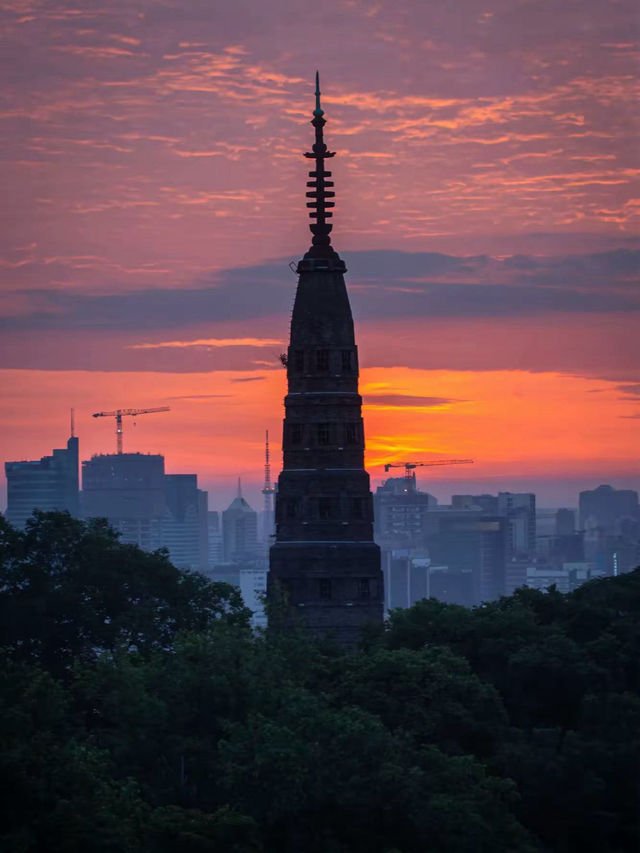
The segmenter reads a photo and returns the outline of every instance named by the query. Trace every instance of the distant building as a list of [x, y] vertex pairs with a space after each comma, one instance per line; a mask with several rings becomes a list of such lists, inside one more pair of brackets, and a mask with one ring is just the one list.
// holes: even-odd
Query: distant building
[[640, 565], [640, 510], [637, 492], [632, 490], [617, 490], [608, 485], [602, 485], [593, 490], [581, 492], [579, 498], [580, 523], [584, 533], [584, 556], [587, 561], [593, 563], [599, 571], [608, 576], [615, 576], [629, 571]]
[[7, 480], [7, 507], [5, 515], [8, 522], [18, 528], [24, 528], [26, 522], [36, 508], [43, 511], [65, 510], [75, 517], [79, 516], [79, 445], [77, 436], [68, 438], [66, 449], [54, 449], [51, 456], [47, 456], [35, 461], [5, 462], [5, 472]]
[[275, 517], [274, 508], [261, 511], [258, 515], [258, 539], [260, 555], [260, 562], [266, 570], [269, 564], [269, 550], [275, 539]]
[[555, 586], [560, 593], [567, 593], [571, 590], [569, 570], [565, 568], [558, 568], [550, 566], [540, 567], [532, 566], [527, 569], [526, 582], [527, 587], [543, 591], [548, 590], [551, 586]]
[[224, 558], [224, 562], [241, 563], [255, 563], [259, 557], [259, 552], [257, 536], [257, 514], [241, 495], [241, 489], [239, 484], [237, 496], [222, 514], [222, 525]]
[[604, 540], [604, 561], [598, 560], [598, 566], [608, 576], [617, 576], [631, 571], [640, 566], [640, 537], [621, 534], [606, 536]]
[[499, 492], [497, 498], [497, 513], [507, 517], [509, 524], [511, 555], [517, 558], [534, 559], [536, 551], [536, 498], [534, 493], [521, 493]]
[[459, 495], [453, 495], [451, 504], [454, 509], [479, 509], [485, 513], [494, 514], [498, 513], [498, 497], [488, 494], [473, 495], [469, 494], [461, 494]]
[[252, 611], [251, 623], [253, 627], [263, 628], [267, 628], [267, 618], [264, 605], [264, 597], [266, 596], [267, 584], [267, 570], [263, 568], [241, 568], [239, 572], [239, 583], [241, 595], [245, 606]]
[[[503, 516], [498, 510], [498, 497], [489, 495], [454, 495], [451, 506], [439, 505], [434, 497], [417, 489], [414, 478], [389, 478], [376, 492], [374, 497], [376, 542], [381, 546], [385, 585], [385, 608], [410, 606], [422, 597], [432, 596], [448, 602], [470, 606], [505, 595], [507, 563], [511, 558], [511, 530], [506, 505]], [[509, 512], [519, 521], [520, 515], [509, 507]]]
[[622, 522], [627, 518], [636, 521], [640, 520], [640, 510], [637, 491], [631, 490], [617, 490], [608, 485], [601, 485], [595, 489], [580, 492], [579, 503], [580, 527], [585, 530], [599, 527], [604, 534], [620, 534]]
[[[429, 513], [427, 534], [425, 541], [432, 564], [447, 567], [449, 589], [456, 589], [457, 599], [450, 597], [443, 599], [468, 606], [495, 599], [505, 594], [506, 567], [509, 556], [509, 531], [507, 519], [502, 516], [490, 515], [478, 510], [456, 510], [449, 507], [440, 507]], [[437, 597], [433, 583], [434, 579], [432, 574], [431, 594]], [[452, 583], [454, 575], [457, 579]]]
[[551, 586], [555, 586], [558, 591], [564, 594], [572, 592], [584, 583], [604, 575], [604, 572], [591, 563], [583, 561], [576, 562], [566, 562], [560, 566], [548, 565], [527, 567], [525, 586], [542, 591], [547, 591]]
[[469, 567], [450, 567], [446, 565], [431, 565], [429, 569], [429, 596], [446, 603], [460, 604], [470, 607], [475, 604], [474, 591], [473, 569]]
[[148, 552], [165, 547], [174, 566], [183, 569], [206, 571], [208, 562], [207, 493], [198, 488], [196, 474], [164, 474], [164, 456], [133, 453], [97, 455], [82, 463], [82, 513], [85, 518], [106, 518], [125, 544], [135, 544]]
[[207, 493], [197, 489], [197, 474], [176, 474], [164, 476], [166, 508], [162, 523], [162, 544], [169, 552], [171, 561], [177, 568], [195, 570], [206, 570], [208, 561], [207, 534]]
[[576, 515], [573, 509], [562, 508], [557, 510], [555, 517], [555, 533], [559, 536], [571, 536], [575, 534], [576, 530]]
[[547, 508], [536, 506], [536, 538], [555, 536], [557, 533], [557, 518], [558, 510], [555, 508]]
[[163, 455], [148, 455], [137, 453], [98, 455], [82, 463], [82, 513], [85, 518], [99, 517], [106, 518], [120, 534], [122, 543], [136, 544], [145, 550], [155, 550], [163, 545], [163, 522], [166, 512], [164, 461]]
[[395, 549], [418, 547], [422, 544], [426, 527], [426, 514], [437, 505], [437, 499], [432, 495], [419, 491], [416, 486], [415, 473], [408, 477], [390, 478], [377, 488], [374, 498], [374, 532], [375, 540], [380, 546]]
[[429, 576], [430, 560], [426, 552], [421, 555], [405, 549], [396, 549], [390, 550], [382, 549], [382, 567], [385, 589], [385, 610], [388, 611], [398, 607], [405, 608], [410, 607], [420, 600], [429, 596]]
[[526, 560], [520, 560], [513, 558], [506, 561], [505, 570], [505, 583], [504, 594], [508, 596], [513, 594], [515, 590], [526, 585], [527, 572], [531, 567], [531, 563]]
[[216, 565], [221, 564], [224, 560], [224, 555], [222, 535], [222, 530], [220, 520], [220, 514], [216, 511], [208, 511], [207, 516], [208, 540], [208, 569], [212, 570]]
[[208, 565], [208, 556], [209, 552], [208, 541], [208, 492], [205, 490], [198, 489], [198, 516], [199, 538], [199, 562], [198, 570], [202, 572], [206, 572]]
[[583, 561], [581, 562], [569, 562], [564, 564], [563, 567], [567, 572], [568, 570], [570, 591], [574, 590], [587, 581], [603, 576], [604, 572], [596, 568], [593, 564]]

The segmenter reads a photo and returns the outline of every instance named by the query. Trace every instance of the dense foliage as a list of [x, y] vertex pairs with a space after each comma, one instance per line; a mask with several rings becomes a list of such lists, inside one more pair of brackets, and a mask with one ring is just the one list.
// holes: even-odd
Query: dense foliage
[[0, 849], [20, 853], [85, 853], [91, 851], [158, 853], [299, 853], [522, 853], [538, 851], [618, 853], [637, 849], [640, 770], [640, 572], [588, 584], [569, 596], [523, 590], [474, 611], [426, 599], [408, 611], [395, 611], [385, 631], [367, 638], [360, 652], [347, 654], [331, 644], [314, 642], [274, 614], [269, 632], [255, 637], [235, 590], [172, 567], [165, 556], [122, 545], [104, 524], [79, 522], [64, 514], [38, 514], [22, 534], [0, 520], [1, 774], [6, 790], [1, 802]]

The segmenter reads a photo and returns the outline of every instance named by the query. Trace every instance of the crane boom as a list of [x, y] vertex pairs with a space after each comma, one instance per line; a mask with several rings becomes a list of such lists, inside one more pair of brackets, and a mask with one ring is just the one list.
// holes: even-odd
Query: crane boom
[[116, 417], [117, 454], [121, 455], [123, 451], [123, 433], [122, 416], [135, 416], [150, 413], [165, 412], [170, 411], [170, 407], [164, 406], [163, 407], [147, 408], [129, 408], [93, 413], [93, 418], [102, 417]]
[[405, 478], [410, 479], [412, 471], [418, 467], [434, 467], [450, 465], [469, 464], [474, 464], [474, 459], [449, 459], [445, 460], [435, 460], [424, 462], [411, 462], [389, 463], [384, 465], [385, 472], [389, 472], [390, 468], [400, 467], [405, 469]]

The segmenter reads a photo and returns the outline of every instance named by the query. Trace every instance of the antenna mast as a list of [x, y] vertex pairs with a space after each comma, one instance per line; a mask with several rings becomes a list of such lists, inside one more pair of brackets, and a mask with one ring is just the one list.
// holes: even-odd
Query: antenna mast
[[264, 512], [268, 514], [272, 513], [273, 496], [275, 493], [275, 489], [272, 485], [271, 478], [269, 440], [269, 435], [268, 430], [266, 430], [265, 439], [265, 454], [264, 477], [264, 486], [261, 493], [264, 495]]

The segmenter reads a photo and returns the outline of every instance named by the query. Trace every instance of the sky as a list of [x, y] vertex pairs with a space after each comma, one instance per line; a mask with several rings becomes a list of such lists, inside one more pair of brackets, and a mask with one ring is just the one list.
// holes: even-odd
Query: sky
[[383, 464], [470, 457], [474, 465], [417, 469], [420, 486], [443, 499], [453, 492], [534, 489], [547, 505], [575, 505], [577, 491], [604, 482], [639, 489], [638, 430], [640, 423], [640, 221], [638, 83], [640, 12], [632, 0], [325, 0], [236, 0], [232, 4], [208, 0], [4, 0], [0, 5], [3, 218], [0, 239], [0, 461], [40, 457], [65, 444], [73, 406], [82, 458], [115, 450], [114, 421], [91, 413], [119, 408], [170, 406], [170, 411], [125, 420], [124, 450], [164, 453], [168, 473], [196, 472], [215, 509], [227, 505], [241, 476], [249, 502], [259, 509], [265, 430], [270, 431], [274, 474], [278, 472], [286, 374], [281, 366], [297, 279], [289, 267], [309, 248], [305, 188], [315, 70], [319, 68], [336, 195], [333, 244], [345, 261], [360, 353], [368, 469], [375, 487], [385, 476]]

